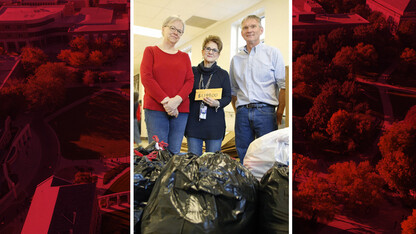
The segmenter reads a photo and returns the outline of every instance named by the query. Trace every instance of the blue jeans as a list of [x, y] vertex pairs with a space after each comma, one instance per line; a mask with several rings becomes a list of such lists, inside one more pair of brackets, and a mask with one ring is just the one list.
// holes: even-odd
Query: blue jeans
[[182, 141], [184, 134], [188, 117], [188, 113], [179, 113], [177, 118], [170, 116], [165, 112], [145, 109], [144, 111], [145, 115], [145, 119], [148, 135], [149, 143], [155, 141], [151, 138], [155, 135], [158, 136], [159, 140], [168, 143], [168, 150], [177, 155], [180, 152]]
[[221, 147], [222, 139], [209, 140], [205, 140], [198, 138], [189, 137], [187, 138], [188, 148], [188, 152], [191, 153], [198, 155], [198, 156], [202, 155], [202, 151], [203, 141], [205, 141], [206, 148], [205, 152], [216, 152], [221, 150]]
[[253, 140], [262, 136], [277, 129], [276, 115], [275, 108], [276, 107], [270, 106], [247, 108], [243, 106], [238, 107], [236, 112], [235, 131], [235, 140], [237, 153], [240, 159], [240, 161], [242, 164], [247, 150], [250, 144]]

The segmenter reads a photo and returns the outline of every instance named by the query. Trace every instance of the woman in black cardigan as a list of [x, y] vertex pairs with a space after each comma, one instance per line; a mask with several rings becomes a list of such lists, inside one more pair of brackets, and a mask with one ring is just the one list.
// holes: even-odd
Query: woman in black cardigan
[[[216, 62], [222, 49], [222, 42], [219, 37], [210, 35], [203, 42], [202, 54], [204, 59], [198, 66], [193, 67], [194, 79], [194, 87], [189, 97], [190, 101], [190, 110], [185, 133], [188, 143], [188, 152], [193, 153], [199, 156], [202, 154], [202, 145], [205, 140], [206, 152], [216, 152], [221, 150], [221, 144], [225, 134], [225, 117], [223, 108], [229, 104], [231, 100], [231, 90], [229, 76], [227, 72], [218, 66]], [[195, 95], [196, 89], [212, 89], [214, 88], [222, 88], [222, 97], [218, 100], [207, 97], [200, 101], [195, 101]]]

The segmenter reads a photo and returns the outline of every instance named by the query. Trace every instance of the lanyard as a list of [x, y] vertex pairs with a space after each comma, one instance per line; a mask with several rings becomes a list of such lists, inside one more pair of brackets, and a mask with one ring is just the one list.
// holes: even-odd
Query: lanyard
[[204, 86], [203, 81], [203, 77], [202, 73], [200, 78], [199, 85], [199, 89], [208, 89], [210, 84], [211, 79], [213, 74], [210, 74], [209, 78], [205, 87]]
[[[201, 119], [206, 119], [207, 113], [207, 108], [204, 103], [205, 102], [201, 101], [200, 108], [199, 121], [201, 121]], [[199, 89], [208, 89], [210, 84], [211, 79], [213, 74], [210, 74], [209, 78], [206, 85], [204, 86], [203, 81], [203, 77], [202, 73], [200, 78], [199, 85]]]

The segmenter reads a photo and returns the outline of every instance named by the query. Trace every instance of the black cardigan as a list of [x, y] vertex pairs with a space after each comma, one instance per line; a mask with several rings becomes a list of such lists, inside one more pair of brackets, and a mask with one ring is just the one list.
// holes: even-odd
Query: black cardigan
[[[193, 67], [194, 79], [194, 86], [192, 91], [189, 96], [190, 102], [190, 111], [184, 136], [208, 140], [222, 139], [225, 134], [225, 117], [223, 108], [229, 104], [231, 100], [231, 90], [228, 72], [222, 69], [215, 63], [209, 68], [204, 67], [204, 63], [202, 61], [197, 67]], [[195, 90], [199, 88], [201, 73], [203, 76], [203, 82], [205, 86], [208, 81], [210, 74], [213, 74], [210, 83], [209, 88], [222, 88], [222, 97], [219, 101], [221, 106], [217, 109], [206, 104], [207, 108], [207, 112], [206, 119], [199, 120], [199, 114], [201, 101], [195, 101]]]

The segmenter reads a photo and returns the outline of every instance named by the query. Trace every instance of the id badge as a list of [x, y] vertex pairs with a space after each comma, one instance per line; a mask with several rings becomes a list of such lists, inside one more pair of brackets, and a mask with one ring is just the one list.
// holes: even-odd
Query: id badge
[[207, 111], [207, 106], [203, 105], [205, 106], [201, 106], [200, 109], [200, 113], [199, 118], [202, 119], [206, 119]]

